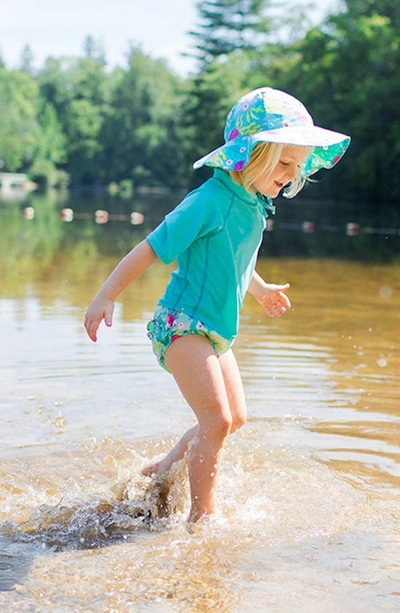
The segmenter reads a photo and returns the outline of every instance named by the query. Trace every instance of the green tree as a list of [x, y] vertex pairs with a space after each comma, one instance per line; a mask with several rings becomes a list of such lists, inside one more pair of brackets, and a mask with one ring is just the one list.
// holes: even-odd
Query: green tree
[[310, 109], [317, 123], [348, 133], [354, 138], [344, 163], [326, 176], [315, 192], [325, 196], [350, 198], [372, 202], [397, 199], [400, 189], [400, 165], [399, 161], [400, 111], [399, 106], [393, 103], [400, 96], [400, 82], [398, 76], [400, 53], [399, 7], [397, 2], [386, 0], [352, 1], [342, 2], [342, 10], [335, 15], [331, 15], [321, 27], [311, 29], [304, 38], [295, 44], [275, 64], [275, 77], [278, 84], [300, 98]]
[[25, 171], [41, 181], [48, 181], [50, 175], [55, 175], [56, 165], [62, 163], [65, 158], [65, 139], [54, 108], [50, 103], [44, 101], [40, 95], [38, 82], [23, 71], [0, 69], [0, 158], [4, 161], [6, 171]]
[[38, 115], [38, 120], [40, 128], [35, 144], [32, 164], [29, 170], [29, 173], [33, 180], [41, 185], [47, 186], [58, 183], [59, 174], [56, 167], [66, 162], [66, 139], [55, 110], [51, 103], [43, 101], [42, 107]]
[[27, 169], [32, 161], [36, 145], [40, 132], [40, 128], [37, 117], [41, 103], [38, 86], [35, 80], [25, 73], [16, 70], [8, 71], [1, 67], [0, 72], [0, 157], [5, 161], [5, 170], [13, 172]]
[[224, 127], [227, 114], [237, 99], [247, 91], [248, 68], [251, 61], [244, 55], [232, 55], [227, 61], [223, 62], [216, 60], [208, 66], [206, 70], [198, 75], [193, 81], [190, 88], [190, 92], [185, 101], [183, 112], [185, 132], [184, 146], [185, 158], [189, 161], [188, 168], [191, 183], [196, 186], [212, 173], [208, 168], [200, 169], [194, 173], [191, 169], [193, 162], [212, 150], [224, 143]]
[[77, 60], [69, 58], [59, 58], [49, 57], [45, 62], [43, 69], [39, 72], [38, 79], [41, 93], [45, 100], [52, 104], [64, 129], [66, 128], [66, 121], [67, 111], [70, 104], [74, 97], [74, 68]]
[[84, 40], [83, 49], [85, 58], [90, 59], [97, 61], [100, 65], [105, 66], [107, 62], [106, 62], [104, 46], [101, 41], [97, 41], [92, 35], [88, 35]]
[[44, 69], [39, 73], [39, 81], [42, 95], [53, 104], [63, 125], [67, 123], [68, 108], [73, 99], [86, 99], [99, 106], [107, 105], [110, 92], [109, 77], [106, 72], [103, 64], [94, 58], [47, 58]]
[[72, 85], [73, 98], [88, 100], [98, 107], [103, 107], [108, 104], [111, 92], [110, 85], [110, 80], [108, 75], [105, 70], [104, 64], [98, 60], [93, 58], [80, 58], [72, 65], [70, 78]]
[[[345, 37], [345, 43], [341, 46], [338, 59], [342, 66], [344, 62], [348, 67], [347, 79], [341, 74], [341, 82], [339, 88], [346, 105], [346, 126], [353, 136], [352, 165], [349, 169], [348, 179], [350, 184], [358, 186], [357, 193], [361, 198], [379, 203], [386, 200], [397, 201], [400, 191], [400, 107], [396, 102], [400, 96], [400, 83], [398, 72], [400, 61], [400, 7], [398, 3], [390, 0], [370, 1], [363, 3], [346, 3], [346, 9], [344, 13], [332, 18], [332, 23], [340, 37]], [[364, 4], [365, 13], [361, 11]]]
[[72, 100], [68, 112], [68, 121], [67, 132], [68, 142], [67, 146], [68, 152], [68, 163], [67, 167], [73, 182], [81, 184], [90, 183], [95, 183], [97, 178], [98, 166], [97, 158], [100, 152], [100, 148], [99, 135], [103, 120], [101, 107], [95, 105], [89, 99], [81, 98]]
[[178, 128], [180, 120], [180, 81], [167, 67], [163, 60], [155, 60], [147, 55], [139, 48], [131, 48], [128, 58], [128, 66], [126, 70], [118, 69], [113, 74], [114, 86], [111, 102], [101, 136], [103, 147], [103, 176], [106, 181], [120, 181], [128, 178], [138, 185], [175, 185], [178, 181], [181, 153]]
[[379, 15], [387, 17], [394, 28], [398, 28], [400, 25], [400, 5], [398, 0], [341, 0], [339, 6], [340, 10], [337, 15], [333, 15], [334, 22], [338, 17], [345, 18], [350, 22], [354, 21], [353, 25], [356, 25], [357, 19], [361, 17], [371, 17], [375, 15]]
[[42, 95], [54, 106], [66, 137], [66, 160], [65, 169], [71, 176], [71, 181], [76, 184], [87, 183], [91, 184], [99, 181], [99, 164], [101, 152], [100, 132], [108, 107], [110, 95], [110, 79], [105, 70], [104, 64], [97, 59], [85, 57], [64, 59], [48, 58], [44, 69], [39, 76]]
[[33, 62], [34, 58], [33, 53], [31, 47], [27, 43], [24, 47], [21, 53], [20, 62], [20, 70], [32, 76], [34, 72], [33, 66]]
[[35, 157], [48, 160], [55, 165], [65, 162], [66, 150], [66, 139], [54, 108], [49, 102], [44, 102], [38, 118], [41, 129], [41, 134], [36, 145], [35, 153]]
[[267, 9], [271, 8], [271, 2], [267, 0], [205, 0], [197, 2], [198, 18], [198, 24], [197, 29], [190, 32], [195, 42], [195, 49], [194, 56], [198, 58], [201, 70], [216, 58], [229, 55], [236, 51], [245, 52], [258, 51], [263, 48], [274, 26], [274, 20], [271, 16], [267, 16]]

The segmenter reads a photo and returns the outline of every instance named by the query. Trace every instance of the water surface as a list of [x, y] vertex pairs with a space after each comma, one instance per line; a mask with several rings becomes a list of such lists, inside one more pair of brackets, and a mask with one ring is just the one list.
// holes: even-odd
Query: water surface
[[171, 377], [156, 365], [144, 328], [171, 270], [156, 264], [118, 300], [113, 329], [101, 329], [99, 342], [93, 345], [85, 335], [81, 322], [87, 304], [118, 259], [154, 222], [149, 218], [145, 229], [116, 220], [100, 226], [88, 215], [69, 224], [60, 221], [59, 204], [43, 200], [30, 221], [20, 213], [26, 204], [4, 205], [0, 219], [0, 331], [1, 335], [0, 448], [0, 608], [7, 611], [307, 611], [397, 611], [400, 605], [400, 506], [399, 264], [396, 260], [396, 237], [380, 259], [382, 236], [369, 234], [366, 251], [360, 243], [367, 238], [336, 235], [338, 244], [367, 257], [348, 260], [314, 252], [322, 236], [305, 236], [286, 228], [285, 242], [302, 244], [301, 254], [284, 258], [268, 252], [268, 242], [276, 244], [276, 234], [268, 233], [258, 269], [269, 280], [291, 283], [292, 310], [282, 318], [270, 320], [250, 296], [246, 300], [235, 350], [243, 376], [248, 401], [249, 423], [226, 444], [219, 488], [219, 512], [214, 521], [189, 533], [185, 524], [189, 496], [183, 465], [162, 484], [140, 476], [140, 467], [164, 453], [193, 420]]

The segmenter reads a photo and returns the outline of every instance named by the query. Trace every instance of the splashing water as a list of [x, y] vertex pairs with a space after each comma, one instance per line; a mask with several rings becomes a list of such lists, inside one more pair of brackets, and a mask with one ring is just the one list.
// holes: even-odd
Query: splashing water
[[[149, 459], [159, 459], [161, 442], [146, 442], [129, 448], [116, 441], [108, 440], [78, 454], [52, 456], [53, 483], [48, 483], [47, 464], [44, 457], [14, 462], [13, 477], [20, 501], [20, 517], [2, 522], [0, 552], [8, 556], [8, 577], [3, 582], [0, 604], [18, 603], [18, 598], [39, 599], [43, 593], [55, 608], [64, 606], [87, 610], [134, 610], [138, 607], [154, 605], [155, 610], [210, 611], [214, 610], [245, 611], [247, 607], [280, 607], [309, 606], [318, 601], [328, 582], [337, 581], [343, 592], [350, 586], [370, 585], [369, 594], [394, 592], [394, 580], [385, 573], [381, 560], [385, 551], [385, 565], [391, 565], [391, 575], [398, 573], [397, 550], [400, 538], [396, 523], [398, 519], [394, 497], [390, 505], [386, 493], [384, 506], [377, 495], [358, 483], [343, 479], [310, 453], [288, 444], [291, 428], [275, 426], [263, 431], [254, 428], [234, 436], [226, 447], [218, 491], [219, 511], [214, 518], [200, 522], [189, 532], [185, 521], [188, 510], [188, 488], [185, 461], [176, 466], [162, 480], [140, 476], [140, 470]], [[49, 498], [55, 499], [55, 493], [63, 492], [61, 501], [36, 505], [29, 498], [29, 482], [47, 479]], [[292, 574], [289, 590], [285, 587], [287, 572]], [[89, 460], [92, 467], [91, 480], [87, 474]], [[379, 590], [370, 587], [380, 580]], [[369, 561], [360, 566], [363, 555]], [[313, 572], [313, 587], [308, 587]], [[374, 559], [373, 550], [381, 551]]]
[[[234, 347], [244, 379], [249, 412], [249, 422], [226, 443], [217, 490], [219, 510], [215, 517], [187, 531], [188, 489], [184, 463], [161, 482], [140, 476], [140, 470], [168, 450], [182, 430], [192, 425], [191, 416], [172, 379], [155, 365], [144, 331], [147, 315], [165, 280], [157, 275], [143, 279], [117, 310], [115, 325], [95, 347], [83, 339], [81, 310], [96, 280], [82, 282], [82, 297], [71, 297], [76, 260], [59, 255], [63, 262], [54, 272], [53, 290], [49, 292], [38, 263], [38, 283], [32, 285], [32, 262], [25, 298], [0, 300], [7, 352], [1, 355], [2, 387], [0, 394], [0, 611], [90, 611], [233, 612], [264, 611], [318, 613], [393, 611], [400, 609], [399, 425], [398, 340], [398, 267], [352, 266], [339, 262], [265, 261], [265, 276], [293, 280], [293, 311], [281, 322], [266, 322], [252, 301], [244, 307], [240, 337]], [[68, 275], [71, 283], [60, 288], [59, 278]], [[16, 276], [15, 296], [21, 291], [21, 278]], [[393, 287], [393, 293], [378, 291], [382, 286]]]
[[187, 496], [187, 483], [185, 461], [175, 464], [167, 474], [160, 477], [147, 478], [137, 474], [126, 482], [118, 482], [111, 486], [108, 495], [96, 495], [85, 501], [80, 500], [62, 501], [55, 505], [44, 504], [33, 510], [31, 516], [20, 523], [8, 520], [0, 523], [0, 533], [14, 542], [34, 544], [38, 543], [43, 547], [58, 551], [65, 549], [84, 549], [100, 547], [131, 537], [138, 531], [152, 531], [166, 529], [174, 516], [179, 516], [183, 513]]

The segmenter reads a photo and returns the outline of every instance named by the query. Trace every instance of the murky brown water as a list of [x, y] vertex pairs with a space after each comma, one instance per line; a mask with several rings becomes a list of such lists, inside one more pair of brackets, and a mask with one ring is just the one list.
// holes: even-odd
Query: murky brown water
[[114, 328], [102, 331], [96, 346], [84, 336], [82, 315], [93, 294], [118, 259], [107, 241], [106, 231], [95, 237], [93, 227], [68, 228], [69, 241], [57, 223], [40, 231], [40, 218], [32, 223], [15, 216], [0, 228], [0, 322], [1, 344], [0, 367], [0, 609], [6, 611], [176, 611], [205, 612], [290, 611], [319, 612], [398, 611], [400, 604], [400, 385], [399, 381], [400, 265], [296, 259], [263, 259], [258, 270], [270, 280], [291, 282], [292, 311], [280, 319], [267, 319], [250, 296], [245, 304], [236, 352], [242, 371], [248, 399], [249, 421], [227, 444], [219, 488], [220, 512], [211, 524], [200, 526], [190, 535], [185, 526], [187, 488], [183, 466], [165, 484], [154, 484], [138, 474], [142, 466], [165, 451], [193, 420], [171, 377], [157, 366], [145, 334], [145, 324], [170, 273], [161, 265], [155, 265], [118, 302]]

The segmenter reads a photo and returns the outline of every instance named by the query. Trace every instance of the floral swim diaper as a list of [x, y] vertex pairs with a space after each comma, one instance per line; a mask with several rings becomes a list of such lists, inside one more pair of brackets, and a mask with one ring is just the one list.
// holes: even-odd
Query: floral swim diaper
[[224, 338], [214, 331], [209, 329], [201, 322], [192, 318], [182, 311], [174, 310], [161, 306], [157, 306], [153, 318], [147, 325], [147, 335], [152, 342], [153, 347], [153, 351], [162, 367], [169, 372], [165, 362], [165, 354], [170, 344], [180, 337], [189, 334], [198, 334], [208, 339], [217, 354], [223, 354], [229, 349], [233, 342]]

